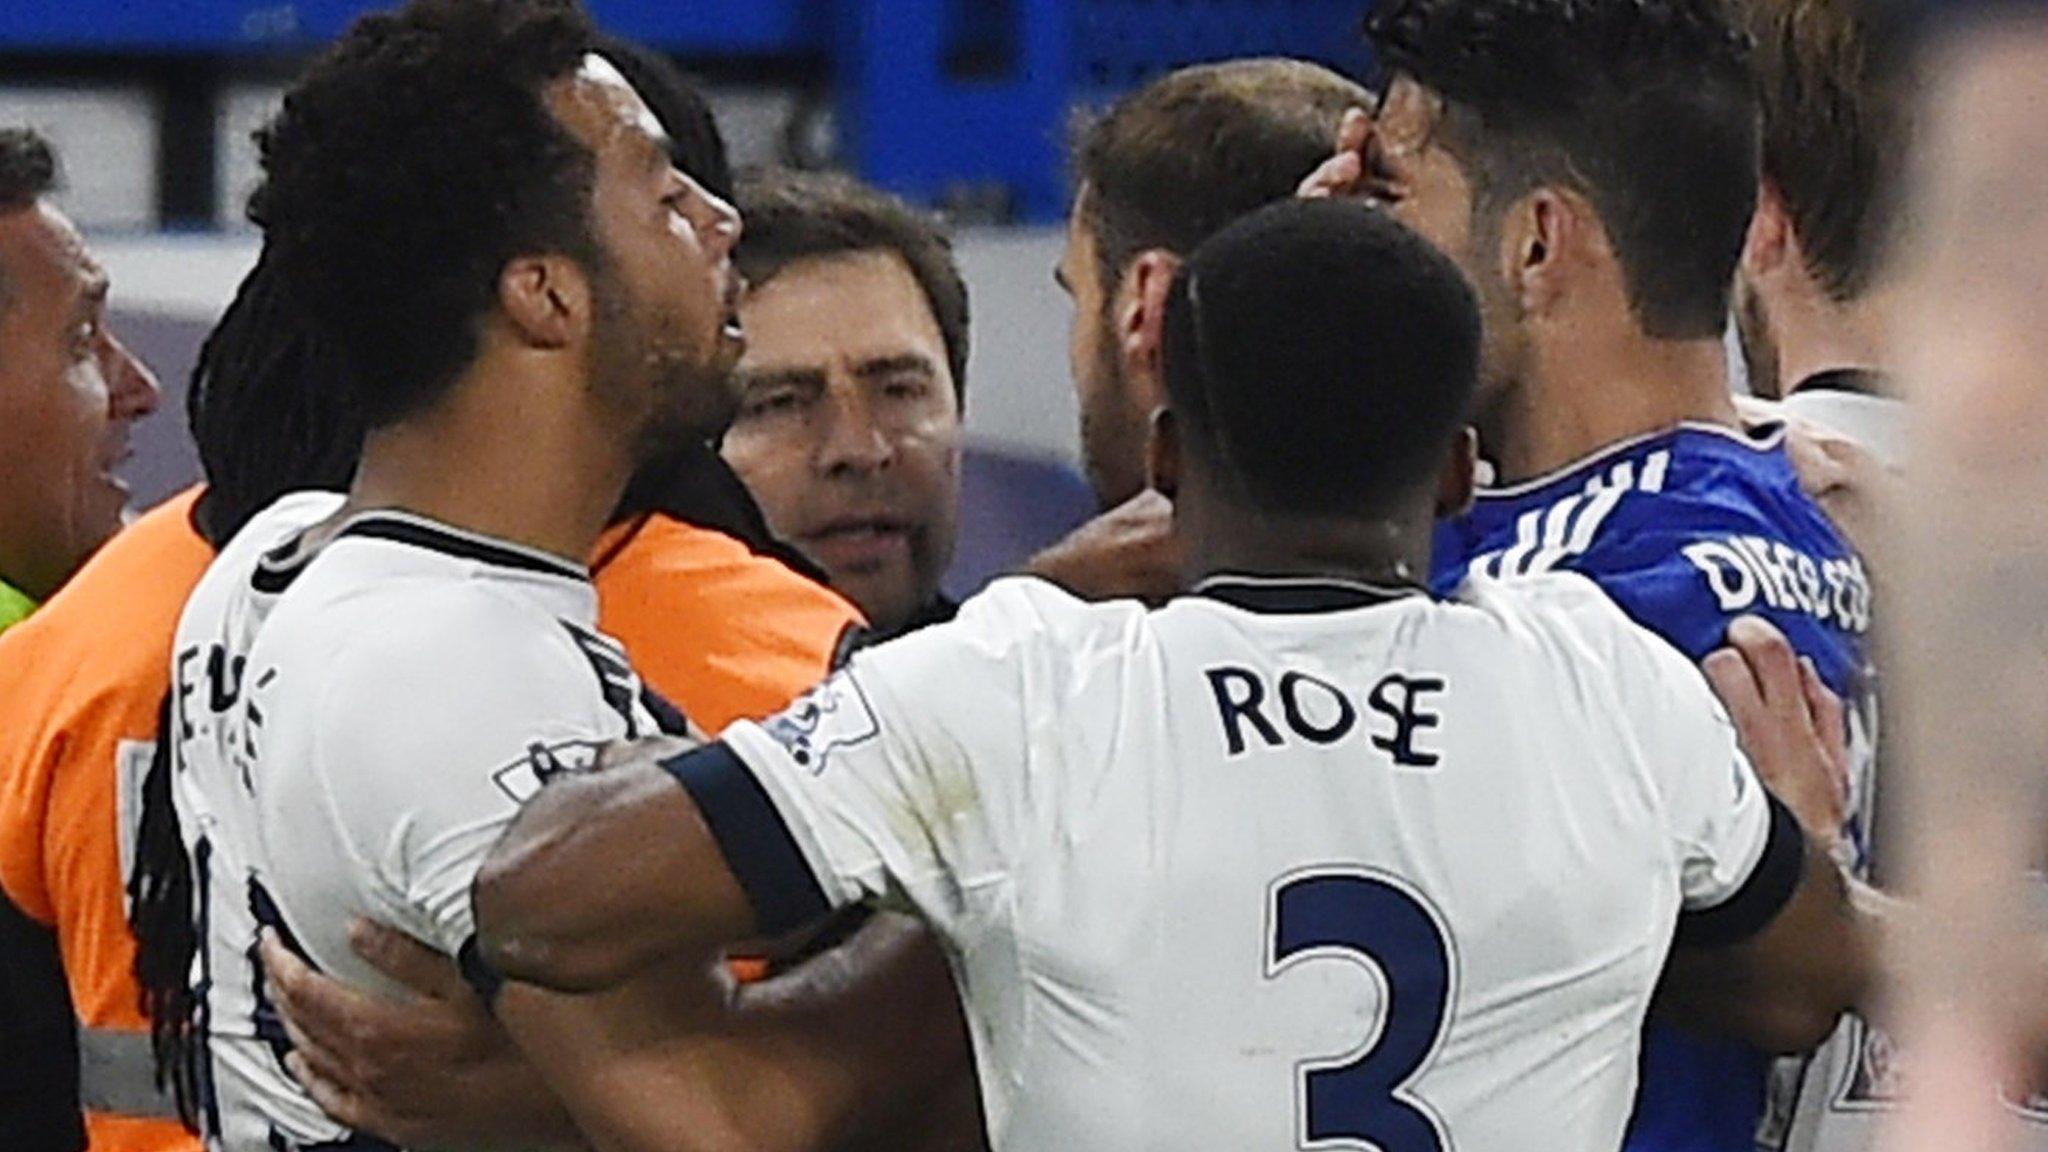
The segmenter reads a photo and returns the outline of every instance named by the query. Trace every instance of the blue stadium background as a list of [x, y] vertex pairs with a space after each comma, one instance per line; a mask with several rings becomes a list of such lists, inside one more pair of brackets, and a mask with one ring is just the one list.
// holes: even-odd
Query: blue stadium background
[[[671, 53], [708, 86], [739, 161], [843, 166], [915, 201], [944, 210], [959, 225], [962, 262], [974, 295], [976, 352], [969, 375], [967, 502], [961, 551], [949, 584], [964, 593], [1079, 520], [1091, 506], [1076, 473], [1073, 403], [1064, 365], [1066, 310], [1049, 281], [1069, 189], [1062, 153], [1072, 116], [1178, 65], [1255, 54], [1312, 58], [1356, 75], [1364, 62], [1358, 31], [1367, 0], [585, 0], [602, 26]], [[255, 251], [238, 209], [254, 169], [247, 138], [301, 62], [376, 0], [7, 0], [0, 4], [0, 123], [32, 122], [52, 135], [68, 158], [67, 208], [84, 225], [115, 276], [116, 323], [164, 378], [169, 403], [141, 430], [129, 478], [144, 501], [171, 494], [197, 474], [177, 403], [197, 343]]]

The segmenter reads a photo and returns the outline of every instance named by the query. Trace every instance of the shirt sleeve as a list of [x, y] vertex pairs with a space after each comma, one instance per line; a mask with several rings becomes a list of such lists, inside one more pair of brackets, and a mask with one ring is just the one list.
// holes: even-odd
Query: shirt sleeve
[[470, 886], [485, 856], [522, 805], [555, 773], [590, 767], [601, 744], [626, 734], [626, 719], [606, 705], [601, 680], [564, 627], [542, 615], [474, 597], [423, 607], [410, 626], [382, 630], [391, 639], [353, 645], [337, 658], [321, 699], [316, 757], [335, 822], [372, 879], [371, 904], [388, 906], [409, 931], [455, 955], [475, 932]]
[[780, 933], [854, 902], [913, 909], [955, 940], [981, 921], [993, 894], [1006, 891], [1020, 864], [1022, 811], [1038, 802], [1033, 790], [1048, 786], [1058, 751], [1034, 731], [1050, 721], [1031, 702], [1041, 693], [1044, 629], [1029, 595], [999, 588], [972, 603], [959, 619], [865, 651], [785, 712], [760, 724], [742, 722], [729, 729], [720, 745], [673, 760], [668, 768], [694, 799], [767, 932]]

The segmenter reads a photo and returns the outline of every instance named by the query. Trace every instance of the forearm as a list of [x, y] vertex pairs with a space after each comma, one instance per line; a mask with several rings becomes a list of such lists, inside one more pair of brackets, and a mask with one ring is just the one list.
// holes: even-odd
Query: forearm
[[759, 1059], [762, 1047], [733, 1040], [724, 986], [708, 971], [677, 968], [653, 973], [601, 994], [566, 996], [512, 983], [502, 990], [497, 1012], [565, 1107], [591, 1148], [607, 1152], [796, 1152], [816, 1146], [804, 1137], [803, 1118], [752, 1106], [783, 1071]]
[[505, 978], [569, 993], [615, 989], [657, 966], [676, 964], [686, 957], [708, 957], [753, 929], [752, 913], [688, 794], [661, 765], [691, 748], [681, 741], [657, 740], [613, 746], [602, 772], [554, 781], [527, 804], [480, 869], [473, 889], [479, 948], [486, 965]]
[[1891, 916], [1889, 903], [1849, 879], [1823, 850], [1809, 840], [1805, 846], [1804, 875], [1791, 899], [1767, 928], [1750, 940], [1727, 947], [1678, 947], [1673, 950], [1658, 997], [1657, 1011], [1694, 1030], [1729, 1035], [1768, 1052], [1795, 1053], [1812, 1049], [1832, 1031], [1842, 1013], [1868, 1002], [1876, 986], [1881, 952]]
[[843, 944], [773, 979], [740, 988], [735, 1001], [743, 1028], [755, 1033], [797, 1035], [807, 1051], [824, 1055], [848, 1074], [837, 1082], [843, 1116], [833, 1123], [834, 1148], [961, 1149], [980, 1147], [985, 1138], [966, 1027], [949, 970], [935, 941], [922, 925], [901, 915], [877, 914]]
[[[846, 1142], [942, 1128], [936, 1138], [960, 1149], [976, 1146], [978, 1112], [959, 1107], [960, 1073], [969, 1066], [967, 1039], [944, 960], [924, 929], [900, 918], [879, 917], [845, 944], [767, 982], [739, 990], [707, 967], [668, 966], [608, 992], [568, 997], [514, 984], [505, 988], [500, 1014], [564, 1100], [578, 1125], [603, 1152], [726, 1152], [809, 1152]], [[950, 1120], [916, 1114], [919, 1103], [951, 1100]]]

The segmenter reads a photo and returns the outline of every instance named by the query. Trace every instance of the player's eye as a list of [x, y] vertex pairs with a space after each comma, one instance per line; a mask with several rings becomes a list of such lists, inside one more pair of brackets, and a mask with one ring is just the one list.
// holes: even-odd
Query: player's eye
[[757, 418], [792, 412], [800, 406], [800, 398], [794, 390], [783, 389], [764, 393], [750, 393], [743, 402], [741, 408], [741, 416]]
[[914, 400], [923, 398], [930, 391], [929, 382], [920, 376], [908, 375], [889, 378], [883, 385], [883, 394], [890, 399], [901, 400]]

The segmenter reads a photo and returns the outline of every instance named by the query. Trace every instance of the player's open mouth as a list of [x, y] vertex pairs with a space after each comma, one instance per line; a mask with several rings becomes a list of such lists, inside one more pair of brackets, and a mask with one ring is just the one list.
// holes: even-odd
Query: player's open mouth
[[740, 305], [749, 285], [743, 276], [728, 268], [724, 281], [723, 301], [725, 314], [720, 333], [729, 340], [743, 340], [745, 336], [744, 327], [740, 318]]
[[883, 517], [863, 517], [837, 520], [805, 535], [802, 540], [805, 549], [828, 568], [857, 570], [877, 567], [896, 558], [907, 559], [911, 526], [901, 521]]
[[135, 451], [124, 435], [119, 441], [111, 445], [101, 453], [99, 464], [99, 475], [102, 482], [122, 493], [124, 497], [130, 492], [129, 485], [115, 471], [133, 457]]

